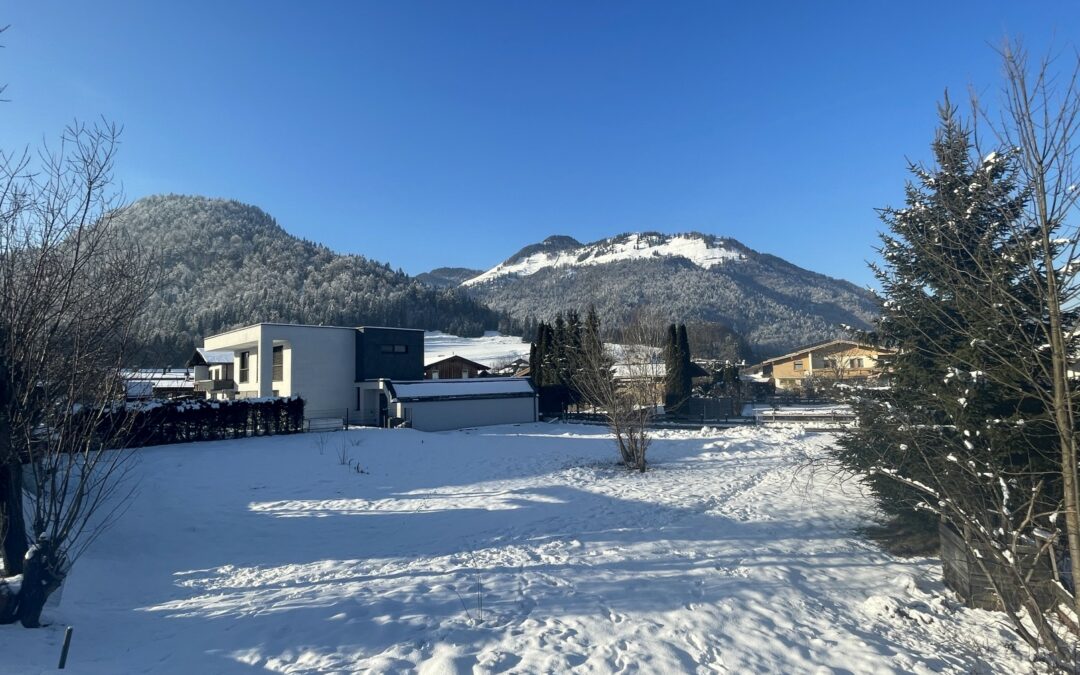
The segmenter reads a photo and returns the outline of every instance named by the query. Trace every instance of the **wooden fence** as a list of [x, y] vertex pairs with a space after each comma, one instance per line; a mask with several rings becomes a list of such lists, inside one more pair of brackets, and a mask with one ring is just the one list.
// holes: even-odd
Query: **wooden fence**
[[[943, 520], [939, 527], [943, 573], [946, 585], [959, 594], [968, 607], [999, 611], [1003, 609], [1002, 601], [995, 589], [995, 584], [1010, 601], [1011, 606], [1017, 606], [1021, 590], [1014, 570], [1000, 564], [991, 551], [963, 536]], [[1043, 550], [1042, 542], [1033, 540], [1019, 544], [1017, 551], [1021, 568], [1028, 579], [1027, 583], [1040, 606], [1045, 610], [1057, 606], [1061, 594], [1069, 595], [1056, 582], [1053, 567], [1053, 549]]]

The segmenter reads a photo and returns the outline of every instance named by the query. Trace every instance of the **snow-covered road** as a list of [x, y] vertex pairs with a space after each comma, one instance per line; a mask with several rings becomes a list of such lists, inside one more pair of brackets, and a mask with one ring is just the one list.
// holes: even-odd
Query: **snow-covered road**
[[[895, 560], [853, 533], [872, 511], [856, 485], [800, 468], [832, 439], [784, 428], [658, 433], [647, 474], [629, 474], [615, 466], [611, 438], [597, 427], [537, 424], [434, 434], [405, 430], [357, 430], [323, 436], [308, 435], [149, 448], [139, 454], [140, 493], [129, 511], [80, 561], [52, 618], [58, 625], [38, 632], [0, 626], [0, 672], [47, 672], [55, 666], [64, 624], [76, 627], [68, 671], [76, 673], [363, 672], [691, 672], [874, 673], [1023, 672], [1029, 667], [996, 614], [962, 609], [943, 590], [935, 560]], [[343, 450], [368, 473], [338, 463]]]

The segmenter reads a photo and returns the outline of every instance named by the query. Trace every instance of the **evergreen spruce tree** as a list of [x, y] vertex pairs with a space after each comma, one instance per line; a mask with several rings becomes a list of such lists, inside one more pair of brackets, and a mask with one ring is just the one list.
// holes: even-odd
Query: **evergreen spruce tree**
[[[1002, 325], [987, 308], [1002, 303], [1037, 306], [1031, 272], [1012, 251], [1027, 245], [1017, 222], [1026, 196], [1017, 187], [1015, 165], [1006, 153], [974, 158], [970, 138], [946, 100], [940, 111], [941, 124], [933, 144], [934, 167], [910, 167], [915, 179], [906, 186], [906, 207], [881, 212], [889, 233], [881, 235], [883, 266], [873, 268], [883, 290], [882, 314], [874, 335], [863, 336], [897, 349], [888, 390], [859, 389], [852, 401], [859, 425], [839, 439], [841, 461], [867, 478], [883, 510], [907, 527], [929, 531], [937, 526], [937, 517], [973, 519], [988, 532], [1009, 530], [1013, 514], [1001, 512], [1002, 490], [1029, 495], [1052, 467], [1052, 434], [1041, 404], [1025, 389], [1024, 374], [1044, 366], [1032, 350], [1014, 350], [1005, 361], [999, 354], [1023, 332], [1035, 330], [1033, 325]], [[1044, 482], [1040, 490], [1051, 502], [1056, 488]]]

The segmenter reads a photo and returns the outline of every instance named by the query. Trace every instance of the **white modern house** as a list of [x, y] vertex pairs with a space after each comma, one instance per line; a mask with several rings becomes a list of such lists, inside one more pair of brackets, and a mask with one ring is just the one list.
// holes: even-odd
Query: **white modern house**
[[299, 395], [304, 398], [306, 419], [337, 418], [352, 424], [383, 426], [392, 420], [430, 431], [494, 424], [536, 421], [536, 394], [529, 381], [508, 380], [498, 387], [484, 389], [485, 379], [456, 381], [467, 388], [458, 391], [442, 390], [435, 395], [410, 389], [411, 384], [432, 384], [424, 381], [424, 332], [420, 330], [379, 327], [351, 327], [261, 323], [210, 336], [192, 358], [197, 389], [214, 398], [256, 398]]

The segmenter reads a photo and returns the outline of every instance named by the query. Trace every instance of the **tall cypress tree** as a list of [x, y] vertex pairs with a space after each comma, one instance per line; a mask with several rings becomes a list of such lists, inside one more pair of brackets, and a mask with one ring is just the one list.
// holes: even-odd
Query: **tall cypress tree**
[[686, 324], [678, 325], [677, 336], [677, 351], [679, 362], [679, 379], [677, 383], [679, 398], [679, 413], [685, 412], [692, 394], [691, 355]]
[[554, 376], [555, 380], [554, 384], [567, 385], [570, 376], [568, 364], [568, 343], [566, 323], [561, 313], [556, 316], [554, 324], [553, 335], [553, 344], [552, 349], [555, 368]]
[[675, 414], [679, 405], [681, 374], [681, 361], [678, 351], [678, 332], [676, 324], [672, 323], [667, 330], [663, 353], [665, 368], [665, 412]]
[[542, 321], [537, 324], [535, 340], [530, 350], [530, 368], [531, 378], [535, 386], [540, 387], [549, 385], [550, 341], [550, 330], [546, 323]]
[[[582, 355], [580, 369], [608, 369], [606, 373], [597, 372], [593, 370], [589, 372], [582, 372], [581, 376], [592, 382], [597, 382], [602, 377], [611, 377], [610, 367], [611, 365], [606, 357], [602, 340], [600, 322], [594, 306], [590, 305], [584, 323], [582, 331], [582, 341], [581, 345]], [[597, 401], [588, 400], [592, 404], [597, 404]]]
[[566, 317], [566, 326], [565, 330], [566, 342], [565, 346], [566, 374], [564, 382], [569, 391], [569, 403], [578, 403], [581, 397], [575, 384], [576, 375], [581, 367], [581, 352], [583, 344], [582, 326], [579, 314], [574, 310], [568, 310]]

